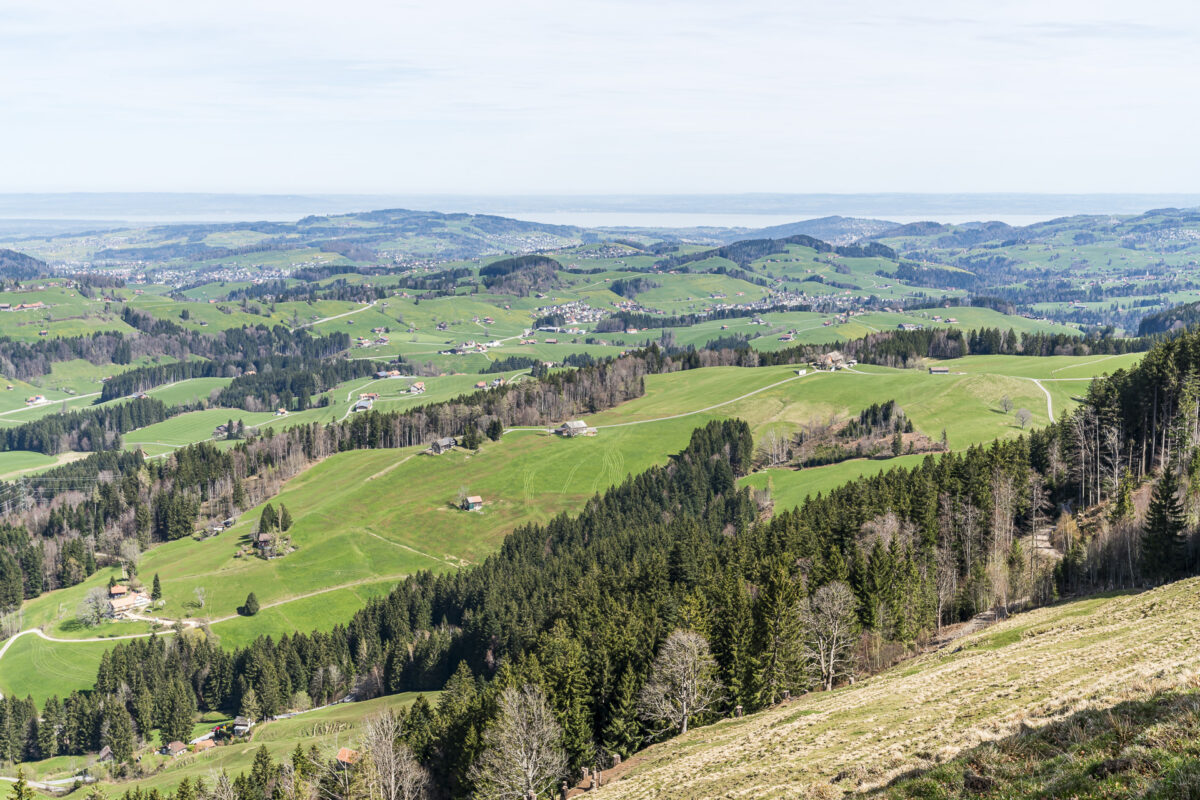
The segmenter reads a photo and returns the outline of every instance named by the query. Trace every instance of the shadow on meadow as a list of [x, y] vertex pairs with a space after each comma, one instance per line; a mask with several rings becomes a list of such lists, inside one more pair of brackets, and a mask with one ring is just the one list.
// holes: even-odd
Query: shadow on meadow
[[1025, 727], [1012, 735], [971, 748], [944, 764], [899, 776], [885, 787], [859, 795], [883, 800], [920, 799], [1044, 797], [1089, 800], [1103, 798], [1136, 797], [1151, 800], [1175, 800], [1200, 797], [1200, 691], [1189, 689], [1156, 691], [1143, 700], [1128, 700], [1108, 708], [1086, 709], [1039, 728]]

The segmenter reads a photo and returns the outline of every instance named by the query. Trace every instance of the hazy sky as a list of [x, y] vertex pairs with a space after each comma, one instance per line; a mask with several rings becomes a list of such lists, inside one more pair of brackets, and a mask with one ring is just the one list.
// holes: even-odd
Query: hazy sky
[[0, 0], [0, 191], [136, 191], [569, 193], [966, 191], [1155, 192], [1200, 190], [1200, 3], [1011, 0], [873, 0], [549, 2], [305, 2]]

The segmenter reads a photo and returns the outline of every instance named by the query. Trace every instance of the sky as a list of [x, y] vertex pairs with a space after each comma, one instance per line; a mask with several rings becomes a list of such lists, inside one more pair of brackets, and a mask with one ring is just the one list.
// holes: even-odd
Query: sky
[[177, 2], [0, 0], [0, 192], [108, 191], [549, 194], [816, 192], [1193, 192], [1200, 189], [1200, 159], [1194, 155], [1200, 121], [1200, 4], [1187, 1], [938, 0], [720, 0], [373, 2]]

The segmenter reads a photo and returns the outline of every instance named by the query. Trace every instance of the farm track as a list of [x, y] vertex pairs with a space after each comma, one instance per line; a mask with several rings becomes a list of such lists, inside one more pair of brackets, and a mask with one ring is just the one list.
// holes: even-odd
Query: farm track
[[[166, 635], [174, 632], [168, 628], [162, 631], [101, 637], [64, 638], [49, 635], [40, 628], [30, 628], [21, 631], [8, 638], [0, 647], [0, 661], [17, 640], [24, 636], [32, 634], [46, 641], [63, 644], [84, 643], [98, 643], [147, 638], [156, 635]], [[260, 609], [273, 608], [321, 595], [366, 584], [397, 580], [408, 577], [409, 573], [404, 574], [373, 576], [288, 597], [261, 605]], [[162, 624], [173, 625], [177, 622], [187, 627], [197, 627], [202, 624], [211, 625], [235, 620], [240, 617], [236, 613], [220, 617], [201, 620], [174, 620], [153, 618]], [[452, 563], [447, 561], [385, 539], [368, 531], [369, 534], [381, 540], [431, 559]], [[152, 618], [139, 617], [140, 620], [147, 621]]]
[[305, 323], [298, 326], [293, 330], [298, 330], [303, 328], [312, 327], [330, 321], [360, 313], [375, 306], [377, 302], [373, 301], [363, 307], [339, 314]]
[[[673, 415], [641, 420], [593, 426], [597, 429], [611, 429], [678, 419], [705, 413], [712, 410], [741, 401], [758, 394], [804, 377], [804, 375], [796, 375], [731, 399], [700, 409]], [[516, 431], [537, 431], [544, 432], [551, 429], [540, 427], [513, 427], [505, 429], [504, 434]]]
[[1054, 422], [1053, 403], [1052, 397], [1048, 389], [1043, 385], [1039, 379], [1033, 378], [1028, 378], [1046, 395], [1047, 409], [1047, 414], [1050, 422]]

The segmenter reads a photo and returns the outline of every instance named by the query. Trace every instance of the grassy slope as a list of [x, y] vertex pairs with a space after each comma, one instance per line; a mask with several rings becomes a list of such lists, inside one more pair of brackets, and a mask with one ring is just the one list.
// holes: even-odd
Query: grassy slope
[[[1194, 682], [1200, 665], [1200, 652], [1195, 647], [1195, 621], [1200, 613], [1200, 580], [1188, 580], [1142, 594], [1092, 598], [1022, 614], [853, 686], [808, 695], [739, 721], [724, 721], [652, 747], [639, 756], [628, 774], [600, 792], [605, 798], [701, 798], [733, 796], [751, 798], [841, 796], [843, 790], [870, 789], [911, 770], [929, 768], [983, 742], [1000, 739], [1023, 725], [1038, 726], [1088, 708], [1108, 708], [1128, 699], [1144, 699], [1151, 690]], [[930, 790], [914, 796], [943, 797], [948, 795]]]

